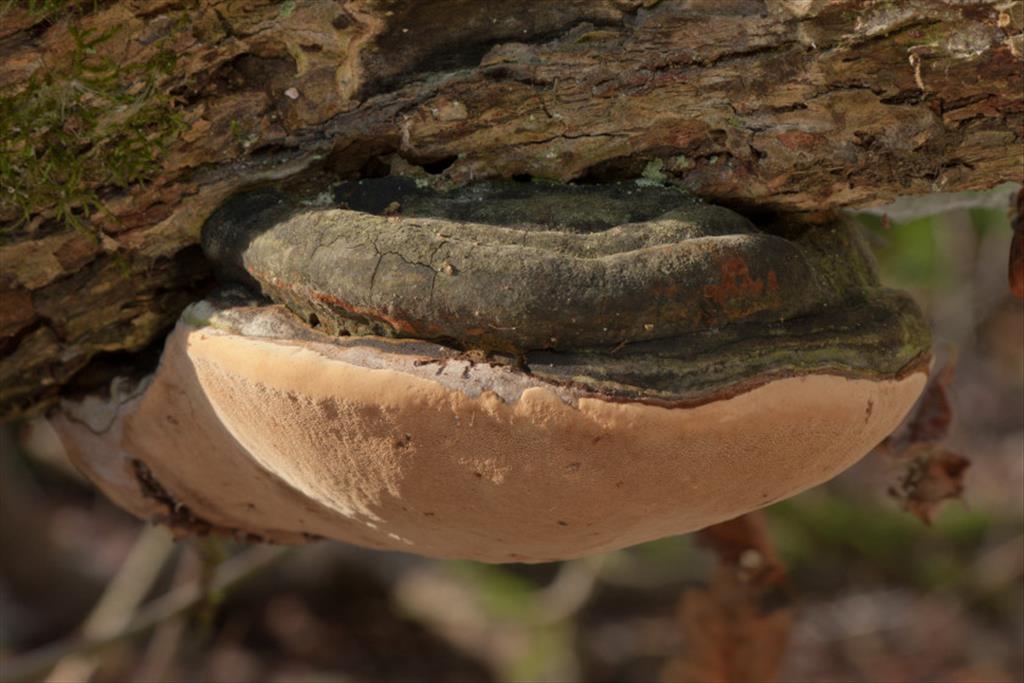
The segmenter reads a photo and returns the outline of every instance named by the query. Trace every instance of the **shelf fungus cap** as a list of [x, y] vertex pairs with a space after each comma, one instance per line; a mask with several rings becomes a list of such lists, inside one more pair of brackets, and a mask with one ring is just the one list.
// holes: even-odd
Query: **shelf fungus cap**
[[[366, 310], [347, 318], [318, 299], [316, 314], [338, 315], [338, 323], [312, 328], [293, 287], [274, 304], [229, 290], [188, 307], [167, 342], [158, 370], [147, 386], [113, 401], [100, 420], [83, 405], [69, 406], [55, 422], [78, 465], [115, 500], [140, 516], [161, 519], [185, 531], [217, 530], [282, 542], [328, 537], [370, 547], [492, 562], [544, 562], [604, 552], [724, 521], [821, 483], [860, 459], [897, 426], [925, 386], [930, 342], [920, 312], [903, 294], [879, 288], [849, 232], [792, 238], [767, 236], [737, 217], [740, 233], [770, 242], [767, 261], [780, 282], [787, 263], [807, 269], [809, 285], [830, 293], [786, 310], [785, 303], [742, 306], [730, 301], [715, 309], [722, 268], [741, 240], [726, 231], [720, 211], [701, 208], [665, 219], [678, 236], [670, 241], [644, 240], [592, 252], [579, 235], [608, 233], [610, 226], [577, 229], [563, 240], [545, 223], [519, 245], [549, 251], [552, 272], [574, 273], [558, 259], [638, 261], [634, 285], [647, 292], [646, 265], [674, 264], [680, 286], [699, 282], [709, 327], [682, 320], [668, 333], [621, 338], [634, 319], [622, 323], [618, 341], [604, 337], [603, 329], [562, 322], [560, 336], [573, 344], [544, 344], [529, 330], [504, 337], [476, 334], [457, 314], [445, 319], [440, 341], [381, 334], [337, 336], [348, 325], [378, 325], [387, 316], [367, 293]], [[411, 222], [454, 235], [468, 229], [483, 250], [506, 237], [498, 220], [476, 214]], [[359, 224], [361, 212], [387, 241], [386, 225], [415, 231], [400, 218], [386, 223], [351, 206], [345, 210], [289, 212], [285, 222], [304, 217], [327, 235], [333, 225]], [[712, 234], [685, 237], [713, 242], [707, 249], [677, 250], [681, 222], [701, 223], [709, 214]], [[755, 247], [740, 245], [747, 272], [727, 274], [733, 282], [766, 278]], [[852, 249], [838, 260], [856, 265], [842, 276], [827, 272], [818, 244]], [[406, 319], [419, 326], [459, 297], [444, 297]], [[269, 295], [286, 279], [271, 266], [259, 273]], [[624, 222], [649, 223], [675, 208], [658, 206], [655, 216], [629, 216]], [[520, 327], [552, 325], [550, 316], [525, 316]], [[350, 260], [362, 242], [339, 237]], [[473, 340], [488, 343], [492, 356], [466, 349]], [[479, 317], [499, 320], [507, 309], [485, 309]], [[383, 281], [393, 301], [404, 285]], [[689, 310], [690, 300], [678, 295], [676, 309]], [[244, 254], [234, 264], [249, 278]], [[828, 288], [842, 280], [846, 295]], [[674, 257], [659, 261], [668, 246]]]

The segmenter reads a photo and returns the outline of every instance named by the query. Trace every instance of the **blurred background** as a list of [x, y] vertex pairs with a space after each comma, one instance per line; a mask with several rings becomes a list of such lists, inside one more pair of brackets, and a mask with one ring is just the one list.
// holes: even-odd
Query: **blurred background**
[[[689, 536], [670, 538], [603, 556], [557, 564], [496, 566], [375, 552], [327, 542], [294, 548], [249, 547], [215, 538], [173, 542], [162, 528], [149, 528], [112, 506], [74, 473], [42, 421], [0, 426], [0, 680], [87, 681], [657, 681], [668, 660], [691, 648], [678, 618], [680, 595], [708, 581], [717, 560]], [[932, 320], [939, 363], [956, 358], [949, 394], [954, 416], [947, 448], [970, 459], [963, 499], [943, 504], [930, 527], [903, 510], [889, 492], [904, 473], [898, 461], [877, 452], [828, 484], [766, 509], [767, 528], [796, 590], [793, 623], [779, 678], [786, 681], [1024, 681], [1024, 306], [1009, 293], [1005, 274], [1011, 234], [1007, 214], [1010, 189], [984, 195], [907, 201], [856, 216], [877, 254], [884, 283], [912, 292]], [[81, 646], [82, 633], [109, 644], [97, 652]]]

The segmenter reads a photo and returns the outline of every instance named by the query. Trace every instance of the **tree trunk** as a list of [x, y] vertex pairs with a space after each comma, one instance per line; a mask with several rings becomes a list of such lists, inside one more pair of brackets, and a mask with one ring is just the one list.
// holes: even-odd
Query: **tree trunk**
[[339, 179], [408, 172], [415, 165], [455, 185], [486, 178], [536, 178], [594, 183], [642, 176], [677, 184], [706, 199], [753, 214], [811, 221], [838, 207], [866, 206], [907, 194], [987, 188], [1002, 181], [1024, 181], [1021, 152], [1024, 129], [1024, 2], [915, 0], [902, 2], [822, 0], [360, 0], [212, 1], [137, 0], [95, 4], [34, 0], [0, 14], [0, 220], [5, 223], [0, 252], [0, 418], [38, 412], [62, 393], [161, 339], [184, 305], [209, 285], [208, 269], [197, 245], [202, 222], [225, 198], [245, 187], [271, 182], [311, 190]]

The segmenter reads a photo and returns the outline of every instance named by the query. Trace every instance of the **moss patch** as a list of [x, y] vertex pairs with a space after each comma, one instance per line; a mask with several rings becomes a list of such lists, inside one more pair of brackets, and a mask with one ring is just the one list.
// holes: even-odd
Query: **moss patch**
[[170, 50], [160, 50], [143, 62], [123, 64], [103, 52], [103, 47], [119, 29], [115, 27], [102, 31], [82, 28], [73, 21], [68, 28], [74, 45], [66, 64], [36, 73], [20, 91], [0, 95], [0, 184], [5, 190], [0, 197], [0, 218], [7, 231], [24, 226], [35, 214], [50, 218], [89, 235], [96, 236], [87, 219], [102, 208], [102, 188], [125, 187], [152, 179], [168, 146], [186, 127], [161, 81], [175, 69], [176, 57]]

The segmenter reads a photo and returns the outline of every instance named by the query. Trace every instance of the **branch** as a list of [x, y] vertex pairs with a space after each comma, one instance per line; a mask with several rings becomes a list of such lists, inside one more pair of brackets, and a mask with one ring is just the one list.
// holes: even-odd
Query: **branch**
[[[8, 660], [0, 664], [0, 672], [5, 680], [29, 680], [40, 676], [60, 661], [72, 656], [85, 656], [97, 653], [113, 643], [139, 635], [184, 612], [203, 600], [206, 592], [200, 582], [196, 581], [176, 588], [140, 609], [131, 621], [120, 626], [92, 636], [88, 634], [56, 642], [32, 652]], [[264, 569], [280, 558], [287, 552], [286, 548], [268, 546], [257, 546], [227, 560], [219, 568], [210, 584], [210, 590], [223, 591]]]

